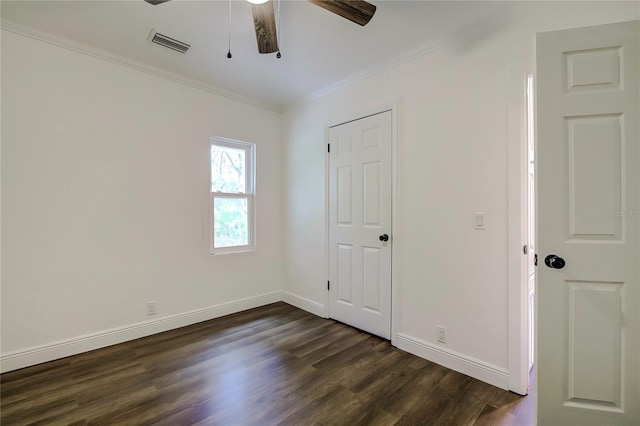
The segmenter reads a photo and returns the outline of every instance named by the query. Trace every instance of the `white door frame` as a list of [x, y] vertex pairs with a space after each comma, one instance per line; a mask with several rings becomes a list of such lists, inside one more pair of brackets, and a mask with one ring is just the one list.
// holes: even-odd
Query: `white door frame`
[[527, 330], [529, 320], [527, 315], [528, 295], [525, 287], [528, 280], [527, 256], [523, 252], [523, 246], [527, 240], [527, 201], [528, 183], [525, 177], [528, 172], [528, 160], [526, 146], [527, 128], [526, 105], [526, 80], [529, 73], [520, 65], [513, 64], [508, 70], [508, 210], [508, 317], [508, 382], [509, 390], [525, 396], [529, 391], [528, 345]]
[[[325, 282], [329, 282], [329, 253], [330, 247], [329, 243], [330, 223], [329, 205], [330, 199], [330, 187], [329, 183], [330, 175], [330, 157], [327, 147], [329, 143], [329, 128], [385, 112], [391, 111], [391, 175], [392, 179], [391, 188], [392, 217], [391, 224], [391, 269], [391, 345], [397, 346], [398, 301], [397, 294], [397, 245], [394, 240], [397, 232], [397, 154], [398, 128], [397, 123], [398, 105], [395, 101], [371, 109], [356, 113], [346, 114], [336, 119], [329, 120], [325, 124], [324, 150], [325, 154], [325, 251], [324, 267], [326, 276]], [[327, 316], [331, 318], [329, 292], [327, 288], [325, 302]]]

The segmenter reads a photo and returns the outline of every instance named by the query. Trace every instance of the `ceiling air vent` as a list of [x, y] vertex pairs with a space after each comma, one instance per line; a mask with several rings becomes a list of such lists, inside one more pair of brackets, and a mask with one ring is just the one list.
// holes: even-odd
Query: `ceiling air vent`
[[148, 40], [154, 43], [173, 50], [185, 54], [191, 46], [189, 44], [185, 43], [152, 30]]

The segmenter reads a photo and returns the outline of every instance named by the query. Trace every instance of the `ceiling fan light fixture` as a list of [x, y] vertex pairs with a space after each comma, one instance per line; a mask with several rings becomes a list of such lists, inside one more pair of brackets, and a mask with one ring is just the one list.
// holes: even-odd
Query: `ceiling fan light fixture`
[[268, 1], [270, 0], [246, 0], [250, 3], [255, 4], [263, 4], [267, 2]]

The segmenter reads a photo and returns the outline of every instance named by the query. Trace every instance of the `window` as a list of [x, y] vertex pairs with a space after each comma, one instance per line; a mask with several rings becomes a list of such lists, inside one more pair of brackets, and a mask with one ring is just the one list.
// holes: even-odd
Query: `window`
[[210, 154], [211, 158], [211, 185], [210, 190], [211, 212], [211, 254], [218, 254], [253, 250], [255, 246], [254, 191], [254, 179], [255, 165], [254, 161], [255, 145], [222, 138], [212, 137]]

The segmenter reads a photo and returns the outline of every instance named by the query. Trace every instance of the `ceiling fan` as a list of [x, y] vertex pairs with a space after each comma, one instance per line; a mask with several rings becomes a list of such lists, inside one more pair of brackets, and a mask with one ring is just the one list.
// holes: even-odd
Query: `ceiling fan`
[[[260, 53], [264, 54], [278, 52], [278, 42], [276, 28], [276, 21], [273, 0], [248, 0], [251, 4], [259, 54]], [[372, 18], [376, 10], [376, 6], [363, 0], [307, 0], [313, 4], [319, 6], [331, 12], [362, 26], [366, 25]], [[145, 0], [148, 4], [157, 5], [170, 0]]]

